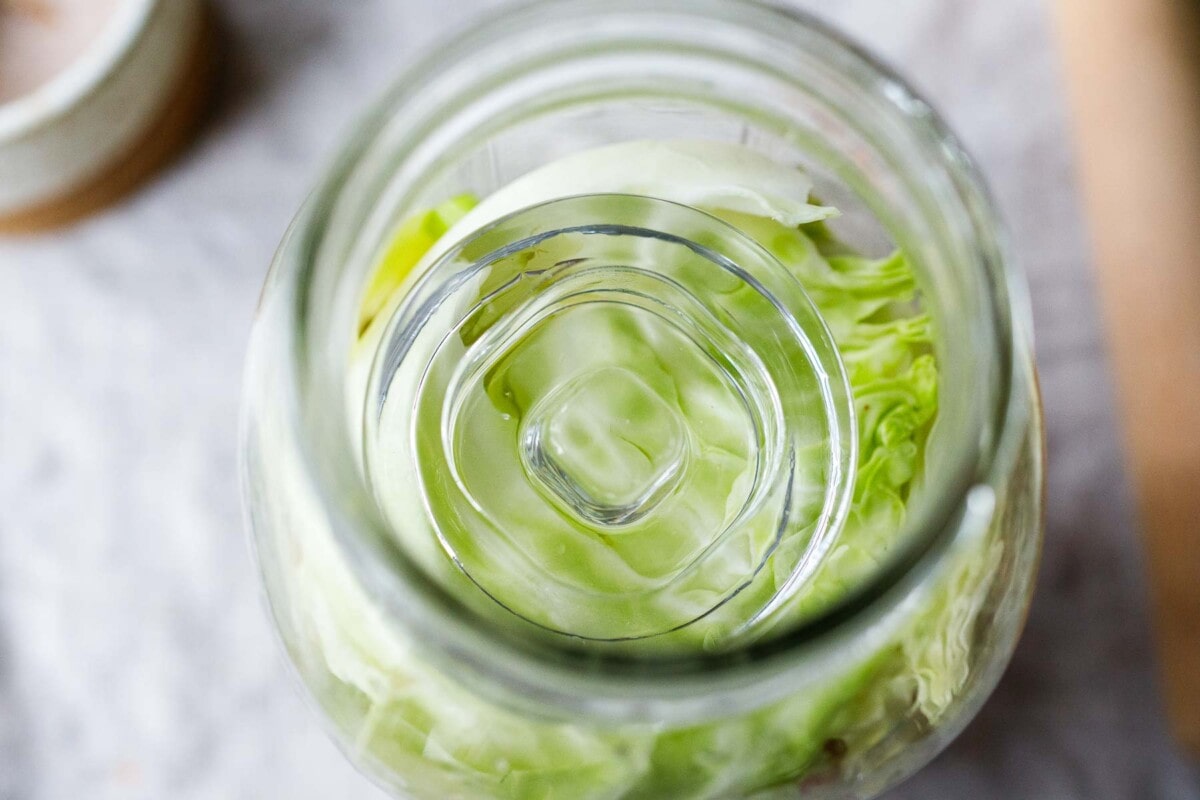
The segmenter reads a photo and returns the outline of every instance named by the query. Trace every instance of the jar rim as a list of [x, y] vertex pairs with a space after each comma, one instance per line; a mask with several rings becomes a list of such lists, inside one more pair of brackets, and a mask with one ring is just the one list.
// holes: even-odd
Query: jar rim
[[[1016, 457], [1029, 408], [1018, 400], [1028, 378], [1016, 351], [1029, 347], [1031, 324], [1024, 282], [1015, 267], [1003, 229], [979, 171], [936, 112], [908, 84], [874, 56], [810, 14], [759, 0], [530, 0], [490, 14], [460, 34], [450, 44], [411, 65], [357, 129], [292, 229], [299, 238], [294, 272], [296, 278], [291, 375], [295, 386], [297, 434], [308, 470], [329, 514], [336, 540], [359, 578], [392, 619], [415, 632], [433, 653], [475, 679], [545, 701], [588, 708], [603, 716], [635, 717], [646, 704], [691, 697], [700, 688], [713, 704], [741, 691], [769, 701], [763, 682], [790, 672], [805, 653], [816, 657], [851, 637], [855, 628], [869, 623], [869, 610], [919, 584], [955, 539], [980, 484], [995, 483]], [[366, 489], [352, 482], [327, 452], [337, 438], [320, 406], [322, 393], [332, 389], [321, 377], [321, 348], [311, 340], [315, 270], [334, 214], [344, 198], [363, 153], [406, 98], [421, 91], [420, 77], [452, 68], [478, 44], [495, 45], [501, 25], [511, 32], [543, 15], [668, 12], [740, 27], [752, 25], [743, 12], [751, 11], [807, 37], [841, 59], [837, 67], [862, 90], [882, 95], [901, 123], [919, 128], [924, 142], [953, 182], [973, 228], [968, 232], [981, 268], [989, 274], [1001, 375], [994, 409], [995, 439], [944, 494], [951, 500], [934, 509], [925, 534], [892, 563], [831, 608], [781, 634], [726, 651], [646, 656], [526, 640], [495, 629], [387, 542], [386, 528], [366, 499]]]

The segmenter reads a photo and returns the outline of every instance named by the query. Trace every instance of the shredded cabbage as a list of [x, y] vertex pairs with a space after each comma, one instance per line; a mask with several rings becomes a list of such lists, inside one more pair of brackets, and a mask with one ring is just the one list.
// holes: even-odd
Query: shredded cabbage
[[[602, 728], [536, 719], [492, 704], [422, 662], [419, 644], [400, 639], [361, 590], [332, 542], [315, 534], [300, 540], [294, 573], [296, 623], [332, 680], [323, 698], [328, 711], [351, 734], [362, 753], [415, 797], [601, 800], [746, 796], [804, 778], [813, 771], [855, 757], [880, 740], [901, 717], [919, 717], [932, 725], [944, 714], [968, 677], [971, 635], [1001, 551], [994, 537], [983, 536], [952, 556], [936, 586], [892, 629], [877, 632], [872, 654], [814, 689], [745, 713], [676, 730], [649, 724]], [[721, 217], [757, 240], [799, 278], [828, 323], [848, 372], [857, 422], [860, 448], [851, 514], [831, 553], [783, 612], [798, 617], [837, 601], [869, 575], [894, 548], [914, 478], [921, 472], [928, 433], [937, 412], [938, 375], [931, 320], [919, 307], [915, 274], [902, 251], [878, 260], [854, 255], [831, 236], [822, 221], [837, 215], [833, 209], [809, 202], [809, 179], [743, 147], [703, 142], [634, 142], [574, 155], [517, 181], [478, 203], [464, 195], [402, 223], [364, 296], [358, 359], [372, 355], [388, 318], [403, 298], [405, 286], [454, 242], [510, 211], [559, 196], [596, 192], [639, 193], [693, 205]], [[768, 592], [787, 579], [787, 539], [768, 567], [779, 569]], [[603, 348], [631, 347], [628, 331], [602, 329]], [[365, 385], [361, 366], [351, 385]]]

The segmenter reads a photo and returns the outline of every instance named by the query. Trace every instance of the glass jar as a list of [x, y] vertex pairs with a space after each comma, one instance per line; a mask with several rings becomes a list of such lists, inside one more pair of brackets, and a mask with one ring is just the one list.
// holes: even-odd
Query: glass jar
[[[1028, 606], [1041, 538], [1043, 443], [1025, 290], [979, 176], [935, 113], [889, 70], [817, 21], [796, 12], [744, 0], [542, 0], [487, 19], [411, 68], [360, 126], [290, 229], [267, 279], [249, 354], [241, 447], [246, 504], [272, 613], [300, 678], [348, 756], [396, 796], [419, 798], [563, 798], [872, 797], [917, 770], [952, 739], [984, 702], [1011, 655]], [[844, 212], [829, 224], [841, 240], [868, 254], [898, 245], [908, 255], [936, 335], [938, 418], [901, 524], [840, 595], [759, 635], [687, 647], [644, 647], [642, 639], [549, 630], [492, 601], [486, 587], [446, 576], [464, 564], [415, 547], [405, 529], [420, 524], [420, 505], [388, 510], [372, 480], [370, 416], [381, 385], [352, 360], [365, 288], [401, 223], [466, 191], [484, 196], [565, 155], [620, 141], [682, 138], [738, 143], [811, 174], [817, 196]], [[854, 486], [855, 421], [835, 379], [822, 444], [832, 461], [827, 494], [841, 511], [822, 517], [827, 544], [785, 578], [800, 583], [837, 552], [838, 526]], [[457, 249], [439, 281], [461, 275], [513, 241], [500, 226], [491, 243]], [[601, 197], [576, 199], [555, 213], [607, 214]], [[827, 360], [817, 323], [804, 328], [815, 369]], [[731, 261], [762, 256], [735, 243]]]

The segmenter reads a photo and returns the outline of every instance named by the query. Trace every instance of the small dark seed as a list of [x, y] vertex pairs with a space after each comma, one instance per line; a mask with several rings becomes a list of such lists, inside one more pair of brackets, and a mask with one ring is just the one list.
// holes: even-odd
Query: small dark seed
[[823, 747], [825, 754], [836, 760], [844, 757], [847, 753], [848, 747], [845, 741], [839, 738], [831, 738], [825, 742]]

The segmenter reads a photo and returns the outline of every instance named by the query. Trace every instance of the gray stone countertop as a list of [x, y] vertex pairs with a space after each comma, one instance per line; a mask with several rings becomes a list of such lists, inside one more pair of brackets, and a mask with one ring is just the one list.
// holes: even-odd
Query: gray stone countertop
[[[0, 240], [0, 800], [379, 798], [329, 743], [288, 677], [262, 607], [242, 527], [234, 465], [241, 362], [255, 302], [269, 259], [286, 225], [350, 122], [420, 47], [494, 3], [467, 0], [221, 0], [231, 50], [225, 100], [199, 142], [164, 177], [120, 207], [67, 231], [37, 238]], [[895, 800], [1200, 800], [1200, 777], [1167, 739], [1153, 665], [1143, 568], [1117, 441], [1110, 389], [1073, 178], [1067, 121], [1048, 19], [1037, 0], [984, 3], [959, 0], [805, 2], [899, 66], [938, 105], [982, 164], [1009, 222], [1032, 284], [1050, 449], [1048, 540], [1038, 594], [1020, 650], [999, 689], [965, 734], [928, 768], [892, 795]]]

